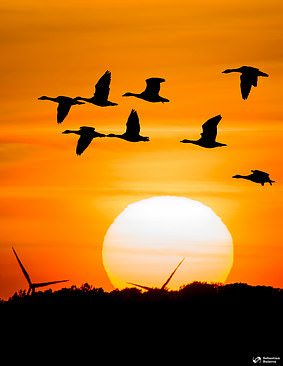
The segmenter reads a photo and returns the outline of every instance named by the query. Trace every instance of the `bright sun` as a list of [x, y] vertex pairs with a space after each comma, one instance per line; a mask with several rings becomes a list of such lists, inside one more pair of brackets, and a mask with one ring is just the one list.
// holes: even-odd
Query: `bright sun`
[[181, 259], [186, 258], [171, 280], [168, 286], [171, 289], [177, 289], [182, 285], [195, 281], [224, 282], [229, 274], [233, 261], [233, 245], [232, 238], [228, 230], [221, 220], [211, 209], [200, 202], [183, 197], [167, 196], [159, 196], [139, 201], [129, 205], [114, 221], [105, 235], [103, 246], [103, 262], [111, 283], [117, 288], [121, 289], [129, 286], [126, 282], [131, 282], [153, 287], [161, 287]]

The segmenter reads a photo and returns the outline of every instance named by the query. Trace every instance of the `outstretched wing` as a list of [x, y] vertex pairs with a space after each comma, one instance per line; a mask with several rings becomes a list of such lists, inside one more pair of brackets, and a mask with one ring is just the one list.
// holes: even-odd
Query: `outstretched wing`
[[217, 126], [221, 119], [222, 119], [221, 115], [218, 115], [206, 121], [202, 126], [203, 131], [201, 134], [202, 138], [206, 140], [206, 141], [210, 141], [214, 142], [216, 138], [217, 134]]
[[86, 134], [82, 134], [78, 140], [78, 141], [76, 149], [76, 153], [77, 155], [81, 155], [89, 145], [91, 142], [93, 138], [93, 136]]
[[166, 281], [162, 286], [161, 289], [165, 289], [166, 286], [169, 282], [177, 270], [184, 260], [185, 259], [184, 257], [174, 270]]
[[67, 102], [61, 102], [58, 104], [57, 113], [57, 122], [58, 124], [63, 122], [66, 117], [67, 116], [69, 112], [71, 107], [71, 103]]
[[[242, 97], [245, 101], [247, 99], [250, 92], [251, 88], [252, 85], [256, 86], [257, 80], [252, 80], [248, 74], [244, 73], [240, 75], [240, 85]], [[257, 79], [257, 77], [255, 78]]]
[[70, 280], [58, 280], [60, 281], [45, 282], [41, 283], [37, 283], [33, 284], [33, 287], [38, 288], [38, 287], [42, 287], [57, 283], [66, 282]]
[[110, 89], [111, 74], [112, 73], [107, 70], [105, 73], [99, 80], [95, 86], [95, 92], [94, 94], [96, 98], [103, 100], [107, 100], [108, 98], [109, 93]]
[[265, 172], [258, 170], [251, 170], [254, 175], [255, 173], [258, 177], [269, 178], [269, 174]]
[[19, 257], [18, 257], [16, 252], [12, 246], [12, 249], [20, 266], [22, 271], [30, 286], [32, 285], [30, 278], [28, 274], [20, 260]]
[[138, 287], [143, 288], [141, 289], [151, 290], [154, 288], [150, 287], [149, 287], [133, 283], [129, 282], [125, 282], [127, 283], [135, 286]]
[[129, 135], [134, 136], [139, 135], [140, 131], [140, 127], [139, 118], [137, 113], [133, 108], [128, 118], [126, 125], [126, 134]]
[[150, 94], [158, 94], [160, 90], [160, 84], [163, 82], [165, 82], [165, 79], [161, 78], [150, 78], [146, 80], [146, 88], [144, 92]]

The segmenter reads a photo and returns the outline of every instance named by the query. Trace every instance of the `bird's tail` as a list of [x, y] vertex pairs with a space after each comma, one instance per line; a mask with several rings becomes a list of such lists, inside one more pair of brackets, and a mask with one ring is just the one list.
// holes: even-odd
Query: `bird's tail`
[[170, 102], [168, 99], [161, 97], [161, 101], [162, 103], [169, 102]]

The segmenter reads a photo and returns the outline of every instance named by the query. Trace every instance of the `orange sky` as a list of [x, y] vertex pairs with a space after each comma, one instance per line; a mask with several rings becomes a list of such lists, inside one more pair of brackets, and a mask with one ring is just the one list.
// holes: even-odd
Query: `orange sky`
[[[35, 281], [70, 278], [70, 284], [90, 283], [108, 290], [113, 289], [103, 268], [101, 252], [104, 235], [116, 216], [131, 202], [157, 195], [177, 195], [197, 200], [211, 207], [227, 226], [234, 240], [234, 264], [227, 282], [238, 281], [283, 287], [282, 264], [282, 163], [283, 111], [282, 96], [283, 74], [283, 1], [212, 1], [159, 0], [94, 2], [89, 0], [36, 2], [29, 0], [2, 1], [0, 26], [1, 52], [0, 67], [2, 86], [0, 92], [1, 125], [0, 144], [0, 297], [5, 298], [27, 285], [19, 269], [11, 249], [12, 244]], [[131, 108], [136, 108], [140, 118], [142, 135], [151, 137], [150, 143], [133, 144], [114, 139], [97, 139], [81, 157], [75, 155], [76, 137], [60, 134], [65, 128], [75, 129], [83, 125], [94, 126], [100, 132], [122, 133]], [[108, 69], [113, 73], [109, 100], [119, 103], [117, 107], [101, 108], [88, 104], [74, 107], [62, 125], [56, 125], [56, 104], [37, 100], [40, 95], [91, 96], [95, 82]], [[218, 141], [227, 143], [228, 147], [208, 150], [178, 142], [184, 138], [198, 138], [202, 123], [218, 113], [223, 117], [218, 130]], [[224, 69], [243, 65], [255, 66], [269, 74], [270, 78], [260, 78], [258, 88], [253, 88], [247, 102], [241, 99], [238, 74], [221, 74]], [[165, 77], [160, 94], [171, 101], [166, 104], [152, 104], [133, 98], [121, 98], [122, 93], [143, 91], [146, 77]], [[246, 181], [230, 179], [233, 174], [248, 174], [252, 168], [267, 171], [276, 182], [272, 187], [256, 185]]]

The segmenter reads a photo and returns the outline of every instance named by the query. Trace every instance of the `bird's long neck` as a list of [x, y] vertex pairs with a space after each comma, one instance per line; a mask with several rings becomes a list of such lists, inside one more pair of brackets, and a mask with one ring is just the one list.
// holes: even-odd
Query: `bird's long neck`
[[92, 100], [92, 98], [78, 97], [76, 97], [75, 100], [78, 101], [80, 100], [88, 102], [91, 100]]
[[238, 69], [228, 69], [224, 72], [226, 73], [237, 72], [242, 72]]
[[115, 137], [120, 138], [124, 135], [120, 135], [111, 133], [112, 134], [105, 135], [108, 137]]
[[70, 130], [66, 130], [62, 133], [67, 134], [73, 133], [79, 135], [80, 135], [80, 131]]
[[250, 176], [237, 175], [235, 176], [234, 177], [234, 178], [238, 178], [245, 179], [249, 180]]
[[39, 99], [45, 100], [49, 100], [50, 101], [57, 102], [58, 101], [57, 97], [53, 98], [55, 97], [51, 97], [45, 96]]
[[185, 139], [182, 141], [180, 142], [187, 143], [191, 143], [197, 145], [199, 144], [199, 140], [193, 140]]
[[93, 137], [106, 137], [107, 135], [101, 133], [95, 132], [95, 136]]
[[141, 97], [141, 95], [136, 93], [126, 92], [128, 93], [126, 93], [122, 96], [130, 96], [139, 97], [137, 98]]

